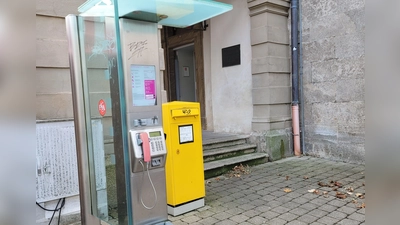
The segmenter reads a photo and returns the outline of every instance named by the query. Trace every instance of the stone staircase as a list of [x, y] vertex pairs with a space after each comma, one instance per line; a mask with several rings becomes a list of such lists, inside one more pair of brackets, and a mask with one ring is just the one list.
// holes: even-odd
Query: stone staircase
[[256, 153], [256, 145], [248, 143], [249, 135], [240, 135], [222, 134], [214, 133], [210, 132], [206, 133], [203, 132], [203, 155], [204, 169], [205, 179], [206, 179], [220, 175], [230, 170], [235, 166], [241, 164], [250, 166], [259, 164], [264, 163], [268, 161], [268, 154], [264, 153]]

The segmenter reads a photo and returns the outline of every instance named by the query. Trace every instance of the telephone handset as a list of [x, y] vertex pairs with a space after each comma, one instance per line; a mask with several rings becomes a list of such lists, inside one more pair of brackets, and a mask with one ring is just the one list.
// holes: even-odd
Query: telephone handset
[[151, 158], [150, 151], [150, 143], [149, 139], [148, 134], [147, 132], [143, 132], [139, 134], [139, 138], [141, 143], [141, 146], [143, 154], [144, 162], [150, 162]]

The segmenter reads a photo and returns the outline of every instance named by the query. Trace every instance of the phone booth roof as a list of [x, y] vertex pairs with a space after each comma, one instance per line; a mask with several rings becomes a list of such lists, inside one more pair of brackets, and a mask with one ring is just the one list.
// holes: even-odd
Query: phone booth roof
[[210, 0], [88, 0], [78, 8], [80, 16], [114, 16], [116, 12], [119, 17], [152, 22], [156, 22], [161, 25], [180, 28], [187, 27], [229, 11], [233, 8], [232, 5]]

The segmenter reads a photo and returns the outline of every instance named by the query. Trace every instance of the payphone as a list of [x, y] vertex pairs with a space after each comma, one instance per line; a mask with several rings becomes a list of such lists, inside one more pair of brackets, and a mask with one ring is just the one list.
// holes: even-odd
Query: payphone
[[132, 150], [131, 154], [132, 170], [131, 176], [132, 192], [132, 196], [133, 206], [135, 224], [155, 224], [159, 222], [167, 221], [166, 200], [165, 187], [166, 189], [165, 170], [165, 165], [167, 152], [164, 137], [164, 133], [162, 127], [152, 127], [152, 128], [132, 130], [129, 133]]

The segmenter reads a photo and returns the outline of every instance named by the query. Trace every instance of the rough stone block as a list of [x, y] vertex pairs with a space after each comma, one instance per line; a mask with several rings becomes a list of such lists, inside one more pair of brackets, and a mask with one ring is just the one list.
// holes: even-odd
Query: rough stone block
[[290, 137], [288, 133], [284, 130], [270, 130], [272, 131], [267, 131], [265, 135], [267, 152], [269, 156], [269, 159], [272, 161], [278, 160], [293, 155], [290, 144]]
[[347, 11], [355, 9], [365, 9], [365, 0], [354, 0], [350, 1], [346, 0], [337, 0], [339, 9], [340, 13], [341, 12]]
[[303, 84], [311, 83], [312, 81], [312, 66], [311, 66], [312, 64], [308, 62], [304, 62], [302, 65], [303, 69], [302, 67]]
[[305, 138], [307, 142], [318, 143], [337, 143], [338, 139], [338, 134], [337, 127], [335, 126], [331, 126], [311, 125], [306, 125], [305, 128]]
[[315, 125], [331, 126], [332, 125], [336, 126], [338, 121], [338, 105], [335, 103], [314, 103], [312, 106], [312, 117]]
[[358, 102], [353, 102], [337, 103], [337, 124], [339, 125], [360, 126], [361, 124], [365, 124], [365, 105], [363, 101], [356, 101]]
[[341, 79], [343, 80], [338, 80], [337, 85], [337, 90], [336, 101], [338, 102], [359, 101], [364, 101], [365, 85], [365, 80], [363, 79]]
[[335, 51], [335, 57], [338, 58], [342, 59], [351, 58], [358, 58], [364, 55], [365, 55], [365, 33], [358, 33], [354, 34], [351, 34], [339, 36], [334, 37]]
[[328, 39], [317, 40], [319, 41], [309, 42], [303, 43], [303, 60], [305, 61], [312, 62], [326, 60], [330, 59], [335, 58], [335, 47], [334, 42], [332, 38], [326, 38]]
[[314, 41], [322, 39], [327, 38], [355, 33], [356, 29], [356, 25], [349, 16], [343, 13], [338, 14], [334, 14], [320, 18], [310, 22], [309, 26], [311, 27], [310, 32], [310, 41]]
[[316, 21], [315, 20], [324, 16], [338, 13], [338, 3], [337, 1], [327, 0], [321, 0], [323, 1], [315, 0], [311, 0], [307, 1], [301, 1], [302, 5], [302, 17], [305, 23], [312, 21]]
[[336, 83], [327, 82], [325, 83], [316, 83], [308, 84], [304, 85], [304, 97], [306, 104], [312, 103], [325, 102], [335, 102], [338, 86]]
[[338, 142], [344, 144], [361, 144], [365, 143], [365, 126], [362, 124], [358, 125], [360, 126], [356, 126], [342, 125], [338, 126]]

